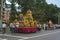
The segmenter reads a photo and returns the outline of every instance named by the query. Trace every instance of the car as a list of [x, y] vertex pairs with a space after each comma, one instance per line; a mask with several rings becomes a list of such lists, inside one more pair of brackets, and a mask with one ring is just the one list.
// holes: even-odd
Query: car
[[60, 28], [60, 25], [56, 24], [54, 24], [54, 26], [57, 30], [58, 29]]

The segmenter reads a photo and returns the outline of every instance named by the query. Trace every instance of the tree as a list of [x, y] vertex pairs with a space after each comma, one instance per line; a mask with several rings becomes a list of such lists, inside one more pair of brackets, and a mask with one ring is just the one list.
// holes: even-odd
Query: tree
[[32, 8], [34, 4], [34, 0], [20, 0], [16, 1], [19, 2], [17, 3], [23, 7], [22, 12], [25, 13], [27, 13], [25, 12], [29, 9], [33, 9]]
[[[46, 6], [47, 4], [45, 0], [36, 0], [35, 6], [34, 6], [33, 10], [33, 14], [35, 19], [39, 19], [38, 20], [40, 23], [44, 21], [46, 19], [44, 19], [46, 14], [45, 13]], [[35, 14], [35, 15], [34, 16], [34, 14]], [[36, 17], [36, 15], [37, 15], [37, 16]]]
[[15, 8], [14, 0], [12, 0], [11, 4], [12, 2], [11, 6], [11, 10], [10, 17], [10, 21], [15, 21], [13, 20], [17, 17], [15, 17], [17, 13], [16, 9]]
[[60, 13], [60, 8], [59, 8], [55, 5], [51, 4], [47, 4], [46, 1], [47, 0], [17, 0], [18, 4], [22, 6], [23, 7], [22, 12], [25, 13], [26, 13], [27, 10], [30, 9], [32, 10], [32, 12], [34, 19], [37, 19], [37, 21], [42, 22], [46, 22], [50, 19], [53, 19], [55, 22], [56, 24], [57, 20], [56, 21], [57, 18], [56, 13], [57, 15], [59, 11]]
[[46, 19], [49, 20], [51, 20], [55, 23], [57, 23], [57, 18], [59, 18], [55, 15], [57, 15], [59, 11], [57, 10], [57, 6], [52, 4], [50, 4], [46, 6], [46, 10], [45, 11], [46, 15]]

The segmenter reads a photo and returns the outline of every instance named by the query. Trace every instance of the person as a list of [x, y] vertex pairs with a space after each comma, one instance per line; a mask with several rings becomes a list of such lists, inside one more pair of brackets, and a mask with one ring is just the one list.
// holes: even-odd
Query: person
[[36, 29], [37, 27], [37, 32], [38, 30], [39, 25], [38, 23]]
[[41, 31], [42, 26], [43, 25], [39, 24], [39, 31]]
[[16, 22], [15, 28], [15, 32], [18, 32], [19, 24], [19, 22]]
[[43, 24], [44, 30], [47, 30], [47, 28], [46, 24]]
[[41, 29], [41, 24], [37, 24], [37, 30], [40, 31]]
[[2, 24], [2, 33], [4, 34], [6, 31], [6, 23], [4, 21]]
[[50, 28], [50, 21], [49, 19], [48, 26], [48, 31]]
[[13, 27], [13, 23], [11, 21], [10, 26], [10, 30], [12, 33], [13, 28], [12, 30]]

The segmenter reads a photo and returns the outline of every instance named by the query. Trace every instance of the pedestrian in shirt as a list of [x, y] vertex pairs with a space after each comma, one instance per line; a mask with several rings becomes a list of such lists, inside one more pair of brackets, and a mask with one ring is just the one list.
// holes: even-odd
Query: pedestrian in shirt
[[16, 22], [15, 28], [15, 32], [18, 32], [19, 24], [19, 22]]
[[4, 34], [6, 31], [6, 23], [4, 21], [2, 24], [2, 33]]
[[13, 26], [14, 26], [12, 22], [10, 24], [10, 29], [11, 33], [13, 30]]
[[46, 24], [43, 24], [44, 30], [47, 30]]
[[39, 30], [41, 31], [42, 26], [43, 25], [39, 24]]

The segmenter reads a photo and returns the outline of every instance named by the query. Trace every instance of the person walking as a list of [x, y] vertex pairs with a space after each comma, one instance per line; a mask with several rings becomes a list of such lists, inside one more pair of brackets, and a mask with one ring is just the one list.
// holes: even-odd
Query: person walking
[[41, 24], [37, 24], [37, 31], [41, 31]]
[[47, 28], [46, 24], [43, 24], [44, 30], [47, 30]]
[[6, 23], [4, 21], [2, 24], [2, 33], [4, 34], [6, 31]]
[[39, 28], [39, 25], [38, 23], [36, 29], [37, 27], [37, 32]]
[[15, 28], [15, 32], [18, 32], [19, 24], [19, 22], [16, 22]]
[[42, 26], [43, 25], [39, 24], [39, 31], [41, 31]]
[[13, 32], [13, 26], [14, 26], [12, 22], [10, 24], [10, 31]]

